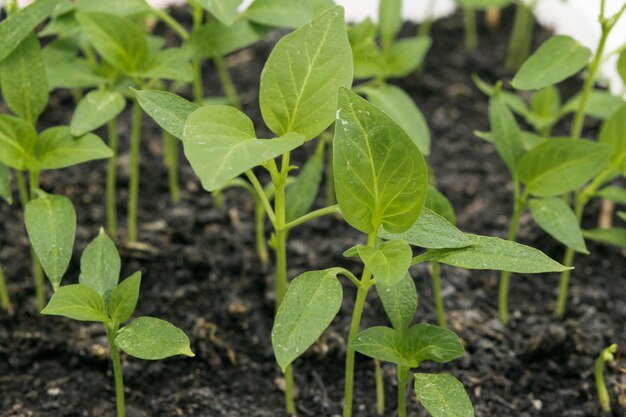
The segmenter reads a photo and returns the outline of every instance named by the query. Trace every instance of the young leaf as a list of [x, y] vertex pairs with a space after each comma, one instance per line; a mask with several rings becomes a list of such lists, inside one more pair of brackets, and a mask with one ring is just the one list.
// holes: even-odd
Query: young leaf
[[532, 217], [536, 221], [539, 226], [558, 241], [580, 253], [589, 254], [587, 249], [575, 215], [571, 208], [563, 199], [556, 197], [552, 198], [532, 199], [529, 204]]
[[287, 187], [285, 199], [286, 212], [285, 214], [287, 222], [294, 220], [308, 213], [314, 203], [317, 196], [322, 176], [324, 164], [325, 148], [322, 141], [315, 153], [306, 163], [302, 171], [291, 185]]
[[379, 360], [393, 363], [407, 367], [414, 367], [419, 364], [406, 359], [400, 349], [401, 341], [401, 336], [399, 332], [391, 328], [382, 326], [375, 326], [367, 329], [361, 332], [349, 343], [349, 347], [362, 354]]
[[580, 187], [596, 175], [608, 163], [611, 156], [611, 150], [608, 146], [586, 140], [559, 139], [555, 138], [539, 144], [522, 157], [519, 164], [519, 178], [526, 186], [529, 194], [541, 197], [559, 196], [576, 189]]
[[402, 25], [402, 18], [401, 14], [402, 10], [402, 0], [380, 0], [378, 12], [379, 20], [379, 29], [383, 50], [388, 50], [391, 46]]
[[459, 338], [453, 331], [428, 324], [422, 323], [411, 327], [403, 337], [402, 342], [402, 349], [404, 357], [418, 363], [427, 360], [439, 363], [445, 363], [464, 355], [465, 351]]
[[341, 89], [339, 95], [339, 105], [333, 143], [333, 151], [334, 177], [337, 199], [344, 217], [351, 226], [365, 233], [371, 233], [377, 230], [382, 224], [388, 232], [399, 233], [405, 231], [416, 221], [424, 204], [427, 189], [428, 175], [426, 164], [419, 150], [402, 129], [383, 112], [357, 95], [346, 89]]
[[109, 91], [94, 90], [85, 95], [79, 102], [72, 117], [70, 125], [70, 131], [73, 136], [80, 136], [92, 131], [105, 124], [114, 118], [122, 112], [125, 106], [126, 102], [123, 96], [119, 92]]
[[37, 141], [36, 150], [38, 156], [35, 162], [37, 170], [50, 170], [63, 168], [94, 160], [110, 158], [113, 154], [110, 148], [96, 135], [89, 133], [80, 137], [76, 138], [71, 135], [69, 127], [63, 126], [49, 128], [41, 133]]
[[378, 236], [384, 239], [401, 239], [414, 246], [432, 249], [459, 248], [470, 246], [474, 243], [462, 232], [443, 218], [429, 209], [424, 208], [416, 222], [407, 230], [401, 233], [389, 233], [383, 228], [379, 229]]
[[22, 41], [17, 48], [0, 63], [0, 86], [5, 102], [14, 113], [34, 125], [40, 115], [48, 103], [48, 88], [46, 72], [38, 40], [35, 34], [31, 34]]
[[186, 120], [190, 114], [199, 108], [199, 106], [181, 97], [167, 91], [149, 90], [136, 91], [136, 97], [139, 103], [145, 112], [156, 121], [159, 126], [177, 138], [182, 139]]
[[121, 71], [127, 73], [131, 73], [140, 69], [148, 59], [148, 46], [145, 33], [131, 20], [126, 18], [104, 13], [89, 12], [91, 13], [80, 12], [75, 15], [83, 31], [98, 53], [110, 64]]
[[395, 86], [387, 84], [383, 84], [377, 87], [366, 87], [364, 91], [369, 101], [376, 106], [390, 117], [401, 127], [420, 150], [423, 155], [430, 155], [430, 134], [428, 126], [424, 116], [408, 94], [401, 89]]
[[310, 0], [304, 1], [282, 0], [255, 0], [244, 13], [243, 17], [260, 24], [276, 27], [295, 29], [308, 23], [320, 15], [325, 11], [334, 6], [333, 0]]
[[140, 284], [141, 282], [141, 272], [138, 271], [120, 283], [111, 293], [107, 303], [109, 315], [112, 320], [118, 323], [122, 323], [128, 320], [135, 309], [138, 301]]
[[[252, 23], [247, 20], [240, 19], [236, 21], [230, 26], [225, 25], [217, 21], [212, 21], [202, 26], [191, 34], [185, 45], [189, 48], [189, 52], [193, 58], [201, 59], [212, 58], [216, 56], [225, 56], [235, 51], [246, 47], [260, 40], [274, 28]], [[257, 4], [257, 1], [252, 4]]]
[[198, 3], [214, 17], [223, 24], [228, 25], [232, 25], [234, 22], [237, 15], [237, 9], [242, 2], [242, 0], [197, 0]]
[[10, 167], [19, 171], [27, 171], [32, 163], [32, 158], [37, 138], [37, 133], [32, 125], [23, 119], [7, 115], [0, 114], [0, 161]]
[[187, 52], [180, 48], [169, 48], [167, 49], [158, 51], [151, 56], [140, 70], [137, 71], [133, 74], [144, 78], [179, 81], [182, 82], [191, 82], [193, 79], [193, 67], [189, 61]]
[[512, 84], [516, 89], [525, 90], [537, 89], [549, 86], [560, 82], [575, 74], [584, 68], [587, 64], [591, 55], [591, 51], [570, 37], [562, 35], [558, 35], [551, 38], [540, 46], [535, 53], [526, 60], [513, 79]]
[[104, 298], [108, 298], [111, 292], [117, 287], [121, 268], [121, 261], [117, 250], [112, 240], [107, 236], [105, 232], [101, 229], [99, 234], [85, 249], [81, 257], [80, 266], [80, 275], [79, 280], [80, 284], [87, 286], [93, 289]]
[[302, 133], [307, 141], [318, 135], [332, 123], [337, 107], [337, 90], [341, 87], [350, 88], [352, 81], [352, 56], [345, 29], [343, 8], [334, 7], [311, 23], [283, 37], [277, 44], [270, 55], [261, 74], [260, 95], [260, 104], [263, 117], [268, 127], [277, 135], [283, 135], [290, 132]]
[[620, 109], [615, 112], [611, 117], [607, 119], [601, 130], [599, 138], [599, 142], [609, 146], [612, 148], [611, 162], [619, 168], [620, 160], [623, 164], [626, 160], [626, 105], [623, 105]]
[[380, 283], [376, 283], [376, 290], [383, 305], [386, 313], [394, 329], [401, 333], [407, 330], [412, 322], [417, 308], [418, 300], [416, 286], [410, 274], [406, 273], [404, 277], [396, 284], [392, 286], [386, 286]]
[[560, 92], [557, 87], [550, 85], [539, 90], [532, 96], [531, 103], [531, 110], [534, 115], [542, 119], [557, 119], [561, 104]]
[[50, 62], [44, 53], [45, 63], [49, 87], [50, 91], [59, 88], [66, 88], [71, 89], [75, 88], [79, 89], [96, 87], [106, 82], [106, 78], [97, 75], [94, 69], [85, 59], [73, 58], [67, 60]]
[[48, 304], [40, 313], [47, 315], [55, 315], [62, 316], [81, 321], [107, 322], [109, 319], [106, 313], [103, 297], [91, 288], [87, 286], [79, 284], [61, 286], [53, 295]]
[[626, 229], [620, 228], [607, 228], [605, 229], [598, 229], [584, 230], [582, 235], [586, 238], [599, 243], [609, 244], [623, 248], [626, 248]]
[[69, 199], [63, 196], [53, 195], [45, 195], [29, 202], [25, 208], [25, 224], [31, 244], [39, 260], [55, 291], [57, 290], [70, 262], [74, 243], [76, 228], [76, 214], [73, 205]]
[[290, 284], [284, 299], [277, 313], [272, 331], [272, 344], [278, 365], [284, 370], [287, 366], [308, 349], [318, 338], [328, 326], [339, 310], [343, 296], [342, 287], [333, 270], [323, 270], [305, 272], [294, 279]]
[[367, 246], [359, 246], [357, 250], [366, 267], [369, 269], [377, 281], [387, 286], [392, 286], [397, 284], [406, 274], [411, 265], [412, 251], [409, 245], [404, 240], [394, 240], [381, 243], [378, 248], [374, 248]]
[[387, 76], [388, 68], [386, 60], [378, 48], [376, 41], [377, 26], [368, 18], [363, 21], [349, 26], [348, 29], [348, 35], [353, 54], [354, 78], [368, 78], [375, 77], [383, 79]]
[[510, 172], [513, 176], [517, 175], [519, 159], [525, 153], [519, 127], [512, 113], [509, 109], [501, 93], [496, 93], [490, 98], [489, 105], [489, 119], [492, 132], [492, 138], [498, 153], [507, 166]]
[[266, 161], [274, 158], [299, 146], [304, 142], [304, 137], [296, 133], [289, 133], [274, 139], [257, 139], [252, 122], [244, 113], [232, 107], [217, 105], [208, 105], [200, 108], [191, 113], [186, 122], [183, 136], [184, 152], [196, 174], [200, 179], [204, 188], [208, 191], [213, 191], [222, 187], [225, 182]]
[[385, 55], [387, 63], [387, 77], [404, 77], [418, 68], [423, 61], [432, 44], [432, 40], [427, 36], [418, 36], [396, 41]]
[[[609, 118], [612, 114], [624, 105], [624, 100], [611, 94], [610, 92], [602, 90], [592, 90], [588, 97], [585, 110], [585, 114], [598, 119], [605, 120]], [[578, 110], [581, 96], [577, 94], [563, 105], [560, 112], [560, 118], [561, 117], [568, 113], [572, 113]]]
[[10, 170], [8, 166], [0, 162], [0, 197], [6, 201], [10, 204], [12, 204], [11, 176]]
[[600, 190], [596, 195], [603, 198], [607, 199], [616, 203], [626, 205], [626, 189], [616, 186], [607, 186]]
[[434, 212], [449, 222], [450, 224], [455, 225], [456, 223], [456, 217], [453, 206], [443, 193], [442, 193], [433, 185], [429, 184], [428, 187], [427, 195], [424, 207]]
[[472, 404], [461, 382], [457, 380], [454, 376], [447, 374], [434, 374], [416, 373], [414, 376], [414, 389], [417, 399], [424, 407], [432, 417], [474, 417], [474, 412]]
[[130, 355], [137, 358], [147, 360], [157, 360], [177, 355], [195, 356], [190, 347], [190, 341], [183, 331], [169, 322], [157, 318], [145, 316], [137, 318], [119, 331], [115, 339], [115, 345]]

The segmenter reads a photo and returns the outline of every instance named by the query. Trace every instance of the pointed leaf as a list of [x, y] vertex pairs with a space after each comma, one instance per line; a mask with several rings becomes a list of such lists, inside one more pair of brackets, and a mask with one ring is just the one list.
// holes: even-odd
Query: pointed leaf
[[[274, 29], [272, 26], [265, 26], [253, 23], [247, 20], [240, 19], [236, 21], [230, 26], [225, 25], [218, 21], [212, 21], [202, 26], [192, 33], [185, 44], [190, 50], [191, 55], [195, 58], [201, 59], [212, 58], [218, 56], [225, 56], [233, 52], [246, 47], [258, 41]], [[256, 0], [254, 4], [259, 3]]]
[[119, 92], [94, 90], [85, 95], [79, 102], [72, 117], [70, 127], [70, 131], [73, 136], [80, 136], [92, 131], [100, 127], [119, 115], [124, 109], [126, 102], [124, 98]]
[[382, 46], [384, 50], [387, 50], [392, 44], [402, 25], [402, 0], [380, 0], [378, 12], [379, 20], [379, 28]]
[[151, 117], [165, 130], [177, 138], [182, 139], [186, 120], [191, 113], [199, 108], [199, 106], [181, 97], [167, 91], [149, 90], [136, 91], [136, 96], [139, 103], [145, 112]]
[[418, 300], [417, 292], [415, 284], [410, 274], [406, 273], [403, 279], [393, 286], [386, 286], [380, 283], [376, 283], [376, 289], [383, 305], [386, 313], [394, 329], [401, 333], [407, 330], [411, 324], [417, 308]]
[[20, 171], [24, 171], [31, 168], [32, 160], [34, 153], [35, 144], [37, 140], [37, 134], [33, 126], [25, 120], [12, 116], [0, 114], [0, 161], [10, 167]]
[[462, 344], [458, 336], [450, 330], [424, 323], [420, 323], [411, 327], [402, 339], [402, 351], [405, 358], [420, 362], [427, 360], [439, 363], [445, 363], [457, 358], [463, 356], [465, 352]]
[[489, 105], [489, 119], [492, 132], [492, 138], [498, 153], [507, 166], [510, 172], [514, 177], [517, 176], [519, 160], [525, 152], [519, 127], [511, 111], [508, 107], [501, 93], [496, 93], [490, 98]]
[[243, 16], [251, 21], [265, 25], [284, 28], [295, 29], [308, 23], [330, 8], [334, 6], [333, 0], [310, 0], [304, 1], [282, 0], [255, 0], [244, 13]]
[[612, 162], [618, 169], [621, 164], [626, 164], [626, 105], [624, 105], [610, 116], [602, 127], [599, 138], [599, 142], [612, 148], [611, 164]]
[[123, 281], [114, 289], [112, 291], [107, 303], [109, 315], [114, 322], [122, 323], [128, 320], [134, 311], [138, 301], [141, 278], [141, 272], [138, 271]]
[[147, 360], [157, 360], [177, 355], [195, 356], [190, 347], [190, 342], [187, 336], [181, 329], [166, 321], [157, 318], [145, 316], [137, 318], [119, 331], [115, 339], [115, 345], [130, 355], [137, 358]]
[[[610, 92], [602, 90], [592, 90], [589, 95], [586, 103], [585, 114], [595, 118], [603, 120], [607, 119], [616, 111], [624, 105], [624, 100], [611, 94]], [[578, 109], [580, 101], [580, 94], [578, 94], [564, 104], [561, 110], [561, 115], [576, 112]]]
[[339, 310], [343, 296], [342, 288], [333, 269], [319, 271], [309, 271], [298, 276], [290, 284], [284, 299], [278, 310], [272, 331], [272, 344], [277, 362], [283, 370], [313, 344], [329, 325]]
[[69, 127], [63, 126], [49, 128], [41, 133], [37, 141], [36, 150], [38, 157], [35, 163], [38, 170], [50, 170], [63, 168], [80, 164], [85, 162], [113, 157], [113, 153], [109, 147], [97, 136], [90, 133], [76, 138], [71, 135]]
[[391, 328], [380, 326], [376, 326], [367, 329], [359, 333], [354, 339], [349, 342], [349, 347], [362, 354], [379, 360], [394, 363], [406, 367], [417, 367], [417, 363], [406, 360], [400, 349], [400, 339], [401, 337], [399, 332]]
[[350, 46], [346, 34], [343, 9], [339, 7], [334, 7], [311, 23], [283, 37], [277, 44], [270, 55], [261, 74], [260, 97], [260, 104], [263, 117], [268, 127], [277, 135], [283, 135], [290, 132], [297, 132], [303, 134], [306, 140], [316, 137], [333, 122], [337, 106], [337, 92], [339, 87], [351, 87], [353, 70]]
[[237, 10], [242, 1], [243, 0], [197, 0], [198, 3], [214, 17], [223, 24], [228, 25], [232, 25], [234, 22], [237, 15]]
[[183, 82], [191, 82], [193, 79], [193, 68], [188, 58], [187, 52], [180, 48], [170, 48], [156, 52], [153, 56], [151, 56], [142, 68], [133, 74], [144, 78], [166, 80], [171, 80]]
[[286, 217], [287, 222], [294, 220], [308, 213], [313, 205], [318, 194], [319, 187], [322, 177], [324, 165], [325, 148], [322, 143], [317, 149], [315, 153], [306, 163], [304, 167], [294, 182], [288, 186], [285, 197]]
[[444, 194], [440, 192], [437, 188], [430, 184], [429, 183], [428, 188], [427, 195], [424, 207], [429, 209], [445, 219], [452, 225], [456, 225], [456, 217], [453, 206]]
[[365, 265], [379, 282], [387, 286], [393, 286], [403, 279], [411, 265], [412, 251], [409, 245], [404, 240], [393, 240], [381, 243], [378, 248], [374, 248], [367, 246], [359, 246], [357, 250]]
[[53, 295], [48, 304], [40, 313], [47, 315], [55, 315], [67, 317], [75, 320], [84, 321], [106, 322], [109, 320], [106, 311], [104, 301], [101, 295], [88, 286], [78, 284], [61, 286]]
[[618, 186], [607, 186], [600, 190], [596, 195], [603, 198], [607, 199], [616, 203], [626, 205], [626, 189], [622, 188]]
[[404, 77], [416, 70], [422, 63], [432, 44], [431, 38], [427, 36], [417, 36], [415, 37], [402, 39], [394, 42], [389, 51], [385, 56], [387, 64], [387, 77]]
[[417, 399], [424, 407], [432, 417], [474, 417], [474, 412], [473, 407], [463, 385], [454, 376], [446, 374], [432, 374], [416, 373], [414, 376], [414, 389]]
[[593, 241], [600, 243], [608, 244], [616, 246], [623, 248], [626, 248], [626, 229], [622, 228], [607, 228], [605, 229], [598, 229], [584, 230], [583, 233], [584, 237]]
[[532, 217], [540, 227], [557, 240], [567, 246], [580, 253], [588, 254], [578, 221], [574, 213], [567, 203], [561, 198], [555, 197], [553, 198], [532, 199], [529, 204]]
[[93, 289], [107, 300], [112, 291], [117, 287], [121, 268], [121, 261], [117, 250], [114, 243], [101, 228], [99, 235], [85, 248], [81, 257], [80, 266], [81, 271], [79, 279], [80, 284], [85, 285]]

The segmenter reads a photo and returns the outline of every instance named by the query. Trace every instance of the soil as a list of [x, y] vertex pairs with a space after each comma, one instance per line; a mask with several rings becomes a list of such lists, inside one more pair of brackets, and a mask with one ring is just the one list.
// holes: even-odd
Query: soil
[[[140, 205], [140, 246], [129, 247], [120, 242], [124, 277], [139, 269], [144, 275], [137, 315], [154, 315], [171, 321], [189, 333], [197, 357], [151, 362], [123, 357], [128, 416], [284, 417], [280, 375], [269, 343], [273, 312], [272, 268], [261, 267], [254, 249], [251, 197], [236, 188], [225, 193], [225, 205], [217, 208], [181, 157], [182, 201], [174, 205], [169, 198], [158, 128], [145, 117]], [[465, 343], [467, 354], [447, 365], [424, 365], [424, 372], [450, 371], [464, 383], [479, 417], [514, 416], [599, 416], [593, 377], [594, 357], [611, 342], [626, 347], [626, 262], [623, 252], [611, 247], [591, 244], [592, 256], [577, 256], [567, 315], [562, 321], [552, 317], [558, 279], [557, 275], [514, 276], [511, 284], [511, 326], [503, 327], [497, 319], [497, 273], [443, 268], [443, 289], [449, 322]], [[487, 99], [472, 85], [471, 72], [490, 82], [511, 77], [502, 67], [513, 11], [504, 12], [501, 30], [489, 31], [480, 23], [479, 49], [469, 54], [463, 47], [461, 14], [437, 21], [433, 28], [433, 45], [422, 72], [397, 81], [417, 102], [430, 124], [433, 140], [431, 162], [440, 189], [450, 198], [457, 211], [459, 227], [468, 232], [504, 237], [512, 208], [510, 178], [492, 145], [473, 137], [473, 130], [488, 130]], [[115, 407], [111, 367], [102, 326], [39, 315], [35, 308], [27, 242], [19, 205], [0, 205], [0, 254], [16, 309], [14, 314], [0, 313], [0, 417], [37, 416], [113, 416]], [[346, 282], [344, 306], [324, 337], [295, 365], [299, 416], [340, 416], [345, 347], [355, 290]], [[65, 284], [77, 281], [79, 254], [104, 221], [103, 190], [106, 162], [96, 162], [42, 176], [42, 189], [69, 196], [77, 207], [79, 225], [74, 256]], [[359, 265], [342, 257], [343, 250], [365, 239], [338, 219], [321, 218], [293, 231], [289, 244], [289, 277], [307, 270], [343, 265], [358, 273]], [[257, 92], [260, 70], [279, 34], [274, 33], [253, 48], [236, 53], [227, 59], [243, 99], [245, 109], [260, 127]], [[375, 416], [372, 360], [357, 355], [355, 416]], [[562, 259], [562, 247], [536, 227], [528, 216], [522, 218], [519, 241], [539, 248], [556, 259]], [[415, 321], [436, 322], [429, 273], [419, 266], [413, 270], [421, 300]], [[605, 371], [615, 416], [626, 416], [626, 374], [614, 366]], [[68, 92], [55, 93], [41, 126], [70, 122], [72, 101]], [[120, 158], [118, 209], [122, 219], [125, 212], [129, 158], [125, 147]], [[386, 322], [379, 302], [373, 292], [368, 299], [362, 328]], [[393, 366], [384, 365], [388, 416], [395, 416], [395, 373]], [[220, 91], [213, 69], [206, 68], [208, 92]], [[563, 97], [571, 96], [581, 84], [578, 79], [563, 85]], [[129, 114], [123, 116], [120, 128], [122, 142], [128, 142]], [[595, 223], [599, 207], [591, 205], [583, 221], [588, 225]], [[414, 399], [409, 402], [409, 416], [427, 415]], [[550, 35], [537, 27], [535, 45]], [[313, 150], [308, 147], [295, 155], [301, 161]], [[586, 131], [594, 133], [598, 122], [588, 121]], [[412, 25], [405, 26], [406, 34], [416, 30]]]

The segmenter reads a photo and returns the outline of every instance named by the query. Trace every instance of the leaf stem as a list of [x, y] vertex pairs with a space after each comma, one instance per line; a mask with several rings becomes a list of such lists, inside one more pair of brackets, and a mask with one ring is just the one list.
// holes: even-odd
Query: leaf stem
[[125, 417], [125, 398], [123, 376], [119, 353], [119, 351], [115, 343], [115, 339], [119, 326], [110, 324], [105, 324], [107, 336], [110, 348], [114, 374], [116, 397], [117, 417]]
[[[30, 245], [30, 251], [33, 264], [32, 265], [32, 270], [35, 283], [35, 288], [37, 307], [40, 312], [45, 307], [46, 301], [45, 290], [44, 273], [40, 262], [31, 243]], [[30, 189], [29, 202], [33, 197], [37, 189], [39, 189], [39, 171], [31, 170], [29, 173]]]
[[397, 381], [398, 406], [397, 404], [398, 417], [406, 417], [406, 387], [408, 380], [407, 376], [409, 369], [403, 366], [397, 365]]
[[133, 98], [131, 131], [130, 142], [130, 177], [129, 186], [128, 209], [128, 237], [130, 242], [137, 242], [137, 216], [138, 200], [140, 168], [140, 148], [141, 136], [142, 110], [137, 100]]
[[319, 217], [326, 215], [332, 214], [341, 213], [339, 205], [335, 204], [334, 205], [315, 210], [288, 223], [284, 226], [288, 229], [291, 229], [304, 223]]
[[116, 193], [117, 183], [117, 166], [118, 144], [117, 122], [117, 118], [112, 118], [107, 125], [109, 147], [114, 154], [109, 158], [107, 167], [106, 188], [106, 206], [107, 228], [109, 235], [115, 240], [117, 233]]
[[517, 3], [512, 31], [509, 43], [505, 65], [510, 70], [515, 70], [519, 68], [527, 58], [531, 49], [532, 39], [532, 31], [534, 24], [533, 5], [528, 5], [521, 1]]
[[468, 50], [473, 51], [476, 49], [478, 43], [478, 39], [476, 21], [476, 14], [474, 9], [469, 8], [465, 7], [463, 10], [463, 16], [465, 39], [465, 46]]
[[225, 94], [228, 99], [229, 103], [241, 110], [241, 102], [235, 86], [229, 71], [225, 63], [224, 57], [218, 54], [213, 59], [213, 63], [218, 73], [219, 79]]
[[[204, 102], [204, 92], [202, 80], [202, 65], [200, 59], [194, 58], [192, 61], [192, 66], [194, 71], [193, 84], [193, 88], [194, 102], [201, 106]], [[202, 24], [203, 18], [203, 8], [194, 1], [189, 2], [191, 3], [193, 9], [192, 14], [192, 32], [196, 32]]]
[[376, 400], [376, 406], [377, 412], [380, 416], [384, 415], [385, 409], [385, 399], [384, 384], [381, 366], [380, 360], [374, 359], [375, 371]]
[[0, 308], [8, 312], [12, 312], [12, 306], [10, 300], [9, 294], [7, 288], [5, 277], [2, 266], [0, 263]]
[[[568, 297], [569, 282], [571, 275], [571, 268], [562, 272], [560, 276], [558, 293], [554, 315], [558, 318], [562, 318], [566, 310], [567, 299]], [[580, 195], [576, 196], [575, 208], [574, 212], [578, 223], [580, 225], [582, 218], [583, 210], [586, 203], [585, 198]], [[572, 267], [574, 259], [575, 253], [573, 249], [569, 247], [566, 247], [564, 257], [562, 263], [565, 267]]]
[[28, 190], [24, 176], [23, 172], [17, 170], [15, 171], [16, 183], [17, 183], [19, 199], [23, 209], [24, 209], [29, 200], [29, 195]]
[[262, 199], [256, 196], [254, 209], [255, 217], [255, 236], [257, 253], [262, 264], [267, 265], [269, 261], [269, 256], [266, 242], [264, 221], [265, 217], [265, 212]]
[[611, 406], [608, 391], [604, 379], [604, 364], [613, 360], [614, 358], [613, 354], [617, 351], [617, 344], [612, 344], [612, 345], [604, 349], [596, 359], [595, 364], [595, 380], [599, 403], [602, 411], [608, 415], [611, 411]]
[[178, 203], [180, 200], [179, 179], [178, 175], [179, 159], [179, 140], [163, 129], [162, 134], [164, 150], [164, 158], [165, 164], [168, 169], [168, 185], [171, 199], [173, 203]]
[[258, 198], [262, 201], [263, 206], [272, 224], [275, 225], [276, 221], [276, 216], [272, 207], [267, 197], [263, 188], [258, 179], [252, 170], [248, 170], [246, 173], [247, 178], [248, 178], [255, 190]]
[[431, 274], [433, 289], [434, 299], [436, 308], [437, 316], [438, 326], [444, 328], [448, 328], [447, 323], [445, 310], [441, 287], [440, 274], [440, 264], [436, 261], [431, 261]]
[[[183, 40], [187, 40], [189, 37], [189, 32], [173, 18], [165, 11], [155, 7], [150, 6], [154, 15], [168, 26]], [[150, 4], [146, 2], [148, 5]]]

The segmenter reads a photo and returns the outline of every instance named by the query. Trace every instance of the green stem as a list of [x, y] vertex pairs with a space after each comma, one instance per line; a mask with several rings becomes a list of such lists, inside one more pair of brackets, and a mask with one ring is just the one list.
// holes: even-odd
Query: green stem
[[376, 396], [376, 407], [378, 415], [384, 415], [385, 407], [385, 402], [384, 383], [382, 373], [381, 364], [379, 360], [375, 359], [374, 361], [375, 367]]
[[[569, 269], [562, 272], [560, 276], [559, 288], [554, 315], [558, 318], [562, 318], [566, 310], [570, 277], [571, 277], [571, 270]], [[582, 218], [583, 210], [586, 203], [585, 198], [579, 195], [576, 197], [575, 209], [575, 213], [578, 225], [580, 225]], [[575, 254], [574, 250], [567, 246], [562, 264], [566, 267], [571, 267], [573, 264]]]
[[426, 18], [422, 22], [419, 27], [418, 36], [430, 36], [431, 28], [432, 28], [434, 12], [434, 7], [437, 0], [430, 0], [427, 7]]
[[521, 1], [517, 3], [513, 27], [507, 53], [505, 65], [510, 70], [517, 70], [527, 58], [530, 52], [532, 41], [532, 33], [534, 26], [534, 18], [532, 5], [530, 6]]
[[264, 221], [265, 217], [265, 211], [263, 207], [263, 202], [257, 197], [255, 202], [255, 206], [254, 210], [255, 214], [255, 234], [257, 253], [262, 264], [267, 265], [269, 261], [269, 256], [266, 242], [265, 233]]
[[598, 399], [602, 412], [609, 414], [611, 411], [610, 401], [608, 391], [604, 379], [604, 363], [612, 361], [614, 358], [613, 354], [617, 351], [617, 344], [612, 344], [612, 345], [603, 350], [596, 359], [595, 364], [595, 380]]
[[182, 40], [186, 40], [190, 37], [188, 31], [173, 18], [164, 10], [155, 7], [151, 7], [152, 11], [155, 16], [161, 20], [175, 32], [177, 33]]
[[405, 367], [397, 365], [397, 377], [398, 381], [397, 385], [398, 393], [398, 403], [397, 407], [398, 413], [398, 417], [406, 417], [406, 387], [408, 380], [407, 376], [409, 371], [409, 369]]
[[[44, 273], [40, 262], [31, 243], [30, 247], [30, 251], [33, 264], [32, 263], [32, 268], [35, 285], [36, 300], [38, 309], [40, 311], [45, 307], [46, 303]], [[29, 171], [30, 189], [30, 199], [32, 199], [36, 190], [39, 188], [39, 171]]]
[[178, 203], [180, 201], [179, 178], [178, 174], [179, 168], [179, 141], [167, 131], [163, 130], [162, 132], [164, 151], [164, 158], [165, 164], [168, 169], [168, 184], [171, 198], [174, 203]]
[[431, 271], [434, 297], [435, 304], [436, 308], [438, 325], [443, 328], [448, 328], [447, 323], [445, 310], [441, 287], [440, 274], [440, 266], [438, 262], [432, 260], [431, 264], [432, 272]]
[[[355, 356], [355, 351], [350, 347], [350, 343], [358, 334], [361, 319], [367, 294], [372, 284], [370, 271], [364, 267], [361, 279], [359, 283], [355, 304], [353, 310], [350, 329], [348, 339], [348, 345], [346, 355], [344, 395], [344, 402], [343, 417], [351, 417], [352, 413], [354, 378]], [[367, 245], [374, 248], [376, 241], [376, 231], [368, 235]]]
[[267, 197], [263, 188], [258, 179], [251, 169], [246, 171], [246, 175], [253, 187], [256, 192], [257, 196], [263, 204], [263, 207], [265, 211], [273, 225], [276, 223], [274, 210], [271, 205]]
[[333, 153], [333, 144], [332, 137], [331, 135], [328, 141], [328, 154], [326, 164], [326, 178], [325, 197], [326, 205], [331, 206], [336, 203], [336, 199], [334, 181]]
[[117, 166], [118, 144], [117, 119], [115, 118], [108, 122], [107, 126], [108, 132], [108, 140], [109, 146], [113, 153], [112, 157], [108, 160], [106, 184], [106, 206], [107, 228], [109, 235], [115, 240], [117, 233], [116, 193], [117, 183]]
[[235, 86], [229, 71], [225, 63], [224, 58], [220, 55], [218, 55], [213, 58], [213, 62], [218, 73], [219, 79], [225, 94], [230, 104], [240, 109], [241, 109], [241, 103]]
[[465, 32], [465, 46], [468, 50], [472, 51], [476, 49], [478, 43], [478, 39], [476, 21], [476, 14], [474, 10], [470, 8], [463, 8], [464, 34]]
[[118, 349], [114, 342], [118, 329], [119, 325], [106, 325], [107, 336], [111, 352], [111, 357], [113, 365], [114, 376], [116, 396], [117, 417], [125, 417], [125, 400], [123, 376], [120, 358]]
[[128, 205], [128, 237], [130, 242], [137, 242], [137, 216], [139, 185], [140, 181], [139, 177], [140, 173], [139, 169], [140, 157], [141, 126], [142, 122], [142, 110], [136, 99], [134, 99], [132, 109], [132, 118], [130, 144], [130, 175]]
[[[202, 80], [202, 65], [200, 59], [193, 59], [192, 62], [194, 76], [193, 79], [193, 88], [194, 102], [199, 105], [203, 105], [205, 98]], [[194, 2], [191, 2], [193, 8], [192, 19], [193, 19], [192, 30], [194, 32], [198, 30], [202, 24], [203, 16], [203, 8]]]
[[16, 183], [17, 183], [19, 199], [23, 209], [24, 209], [29, 200], [29, 195], [27, 185], [25, 180], [24, 175], [21, 171], [15, 171]]
[[[498, 306], [500, 320], [503, 324], [507, 324], [509, 320], [508, 307], [508, 300], [510, 281], [511, 272], [507, 271], [502, 271], [500, 276]], [[512, 241], [516, 240], [520, 217], [526, 206], [526, 197], [522, 197], [521, 199], [517, 198], [515, 200], [515, 204], [513, 213], [509, 227], [508, 236], [508, 240]]]
[[334, 214], [340, 214], [341, 212], [339, 205], [335, 204], [335, 205], [330, 206], [315, 210], [288, 223], [284, 226], [288, 229], [291, 229], [304, 223], [314, 219], [325, 215]]
[[12, 306], [10, 300], [9, 294], [7, 288], [5, 277], [2, 266], [0, 263], [0, 308], [10, 313], [12, 310]]

